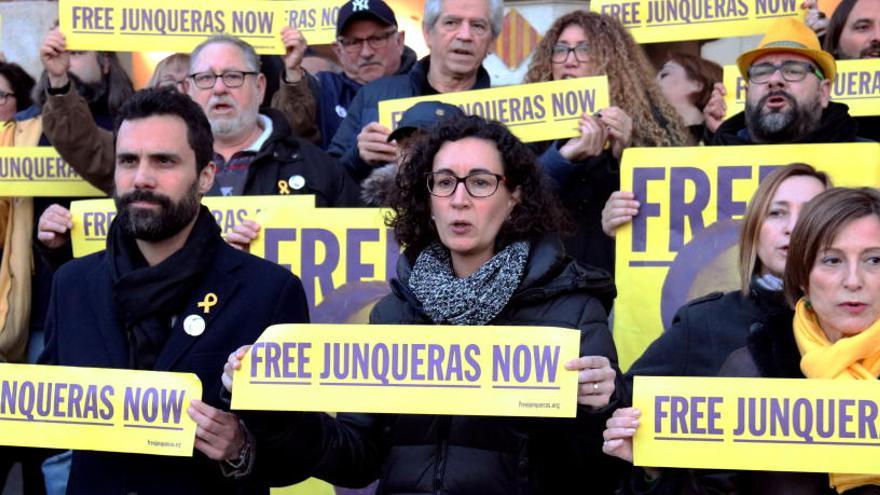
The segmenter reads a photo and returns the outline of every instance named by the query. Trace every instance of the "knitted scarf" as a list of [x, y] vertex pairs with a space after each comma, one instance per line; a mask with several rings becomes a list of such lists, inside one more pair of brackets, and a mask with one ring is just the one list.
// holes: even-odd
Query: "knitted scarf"
[[496, 317], [504, 308], [520, 283], [529, 256], [529, 243], [521, 241], [509, 245], [481, 266], [476, 272], [465, 278], [458, 278], [453, 271], [448, 249], [437, 243], [431, 245], [418, 256], [409, 280], [409, 287], [434, 323], [460, 325], [484, 325]]

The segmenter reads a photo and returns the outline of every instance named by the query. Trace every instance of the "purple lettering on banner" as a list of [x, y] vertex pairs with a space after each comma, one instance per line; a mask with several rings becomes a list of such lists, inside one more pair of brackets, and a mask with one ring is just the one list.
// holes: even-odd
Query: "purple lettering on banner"
[[813, 439], [811, 434], [811, 427], [813, 424], [813, 410], [811, 402], [808, 399], [800, 398], [795, 401], [792, 411], [792, 428], [795, 434], [801, 437], [808, 443], [812, 443]]
[[[671, 169], [670, 180], [670, 226], [669, 251], [676, 252], [684, 246], [685, 218], [688, 221], [692, 235], [695, 235], [704, 228], [702, 213], [709, 203], [711, 189], [709, 179], [705, 172], [695, 167], [675, 167]], [[691, 183], [695, 192], [694, 198], [691, 202], [686, 201], [686, 183]]]
[[112, 398], [115, 392], [114, 387], [110, 385], [106, 385], [101, 388], [100, 397], [103, 407], [102, 411], [100, 413], [101, 418], [105, 420], [111, 419], [114, 413]]
[[471, 368], [471, 371], [466, 371], [464, 375], [466, 380], [473, 382], [478, 381], [481, 376], [481, 368], [479, 364], [478, 357], [480, 354], [480, 348], [475, 344], [468, 344], [465, 349], [465, 360]]
[[632, 236], [632, 252], [645, 252], [647, 243], [647, 221], [649, 217], [660, 217], [660, 202], [648, 202], [648, 181], [665, 180], [666, 176], [666, 172], [664, 168], [660, 167], [644, 167], [633, 169], [633, 193], [636, 200], [640, 202], [639, 214], [633, 219]]
[[64, 383], [56, 383], [54, 387], [53, 402], [53, 416], [58, 417], [67, 417], [64, 413], [63, 408], [66, 398], [64, 392], [68, 387], [68, 384]]
[[350, 347], [350, 343], [343, 343], [341, 346], [338, 342], [333, 344], [334, 350], [333, 354], [335, 358], [333, 369], [335, 378], [340, 380], [348, 377], [349, 371]]
[[126, 387], [123, 399], [123, 421], [139, 421], [140, 415], [138, 408], [140, 401], [141, 390], [139, 386], [136, 391], [131, 388], [133, 387]]
[[427, 363], [428, 369], [427, 374], [427, 378], [430, 382], [436, 379], [443, 380], [443, 363], [445, 354], [445, 350], [442, 345], [436, 344], [428, 344], [427, 352], [428, 351]]
[[408, 359], [409, 352], [409, 346], [403, 345], [393, 344], [391, 349], [392, 373], [392, 377], [397, 381], [403, 381], [408, 376], [409, 358]]
[[850, 423], [853, 419], [853, 415], [847, 409], [855, 406], [855, 400], [849, 399], [841, 399], [839, 402], [839, 410], [840, 408], [839, 421], [838, 434], [840, 438], [852, 439], [855, 438], [855, 432], [849, 430], [848, 428]]
[[265, 355], [266, 368], [265, 369], [266, 377], [281, 377], [280, 365], [279, 361], [282, 353], [280, 345], [275, 342], [267, 342], [265, 346], [266, 357]]
[[83, 418], [82, 407], [81, 401], [83, 396], [83, 389], [81, 385], [77, 384], [70, 384], [69, 388], [70, 392], [68, 399], [67, 417]]
[[371, 264], [365, 264], [361, 263], [362, 257], [361, 255], [363, 242], [375, 242], [379, 240], [379, 231], [376, 229], [361, 229], [354, 228], [346, 230], [346, 281], [350, 283], [374, 277], [374, 266]]
[[183, 390], [167, 390], [163, 389], [162, 394], [162, 421], [165, 423], [173, 422], [175, 424], [180, 424], [186, 392]]
[[[535, 354], [535, 371], [537, 382], [543, 382], [546, 373], [548, 382], [555, 382], [557, 369], [559, 362], [560, 346], [545, 346], [533, 346]], [[551, 356], [551, 347], [553, 350]]]
[[752, 168], [748, 166], [723, 166], [718, 168], [718, 184], [717, 213], [716, 217], [718, 221], [743, 215], [745, 213], [747, 204], [745, 201], [733, 201], [733, 185], [734, 181], [748, 179], [752, 178]]
[[671, 428], [670, 433], [678, 433], [680, 429], [680, 432], [686, 434], [688, 433], [686, 416], [688, 411], [688, 402], [687, 398], [679, 396], [671, 396], [671, 403], [670, 420]]
[[252, 345], [249, 351], [250, 355], [250, 361], [251, 365], [250, 370], [250, 377], [254, 378], [258, 376], [257, 371], [259, 363], [264, 361], [260, 353], [260, 350], [265, 348], [266, 344], [265, 342], [257, 342]]
[[781, 165], [761, 165], [759, 168], [759, 181], [763, 181], [770, 173], [783, 166]]
[[862, 439], [868, 438], [873, 439], [878, 439], [878, 435], [876, 427], [876, 423], [878, 414], [878, 408], [876, 403], [871, 400], [859, 400], [859, 411], [858, 415], [859, 419], [859, 431], [858, 435]]
[[512, 366], [514, 377], [516, 381], [522, 383], [528, 381], [531, 374], [531, 357], [528, 346], [523, 345], [517, 345], [514, 351]]
[[[332, 275], [339, 263], [340, 254], [338, 241], [334, 233], [325, 229], [302, 229], [301, 233], [302, 239], [302, 259], [301, 278], [307, 295], [310, 299], [311, 307], [315, 307], [316, 293], [316, 284], [320, 283], [322, 298], [334, 290]], [[316, 247], [318, 242], [324, 245], [326, 255], [322, 263], [317, 263], [317, 251]]]
[[159, 399], [157, 390], [152, 387], [148, 387], [143, 394], [141, 404], [141, 412], [143, 419], [150, 423], [154, 423], [158, 416], [158, 405]]
[[723, 434], [723, 429], [717, 427], [715, 422], [721, 419], [721, 412], [715, 407], [723, 404], [723, 397], [708, 397], [708, 412], [707, 416], [708, 420], [708, 433], [712, 435], [719, 435]]
[[[789, 436], [790, 416], [790, 399], [786, 398], [782, 400], [782, 405], [780, 408], [780, 401], [776, 398], [771, 398], [770, 403], [770, 409], [769, 413], [770, 417], [770, 435], [774, 436], [778, 434], [785, 436]], [[779, 433], [776, 432], [778, 428]]]
[[668, 412], [664, 410], [663, 405], [670, 402], [670, 396], [655, 396], [655, 403], [654, 407], [655, 411], [655, 416], [654, 433], [662, 433], [663, 429], [662, 427], [663, 423], [663, 420], [669, 416]]
[[835, 435], [836, 421], [836, 410], [833, 399], [829, 400], [829, 407], [825, 407], [825, 399], [817, 399], [816, 415], [817, 435], [821, 438], [830, 438]]
[[706, 402], [706, 397], [698, 397], [691, 397], [691, 405], [692, 411], [690, 415], [690, 434], [705, 434], [707, 428], [700, 426], [700, 420], [703, 418], [704, 414], [700, 409], [700, 404]]
[[355, 380], [359, 378], [369, 378], [369, 344], [352, 343], [352, 356], [351, 363], [352, 374], [351, 378]]
[[[751, 435], [760, 436], [765, 434], [767, 427], [767, 398], [762, 398], [758, 399], [754, 398], [748, 398], [750, 414], [749, 417], [749, 431]], [[760, 422], [757, 420], [760, 416]]]
[[389, 228], [386, 231], [386, 260], [385, 271], [386, 269], [385, 279], [390, 280], [396, 271], [397, 262], [400, 255], [400, 247], [394, 235], [393, 229]]
[[35, 401], [35, 407], [37, 415], [45, 417], [49, 415], [52, 409], [52, 384], [47, 384], [39, 381], [36, 386]]
[[504, 382], [510, 382], [510, 345], [504, 345], [504, 352], [501, 351], [501, 346], [497, 345], [493, 345], [493, 365], [492, 382], [499, 382], [499, 375]]
[[279, 246], [280, 242], [296, 241], [297, 237], [295, 229], [266, 228], [264, 232], [265, 240], [265, 258], [283, 267], [288, 270], [291, 270], [291, 265], [280, 263]]
[[418, 369], [424, 361], [420, 354], [420, 352], [425, 350], [425, 344], [413, 344], [411, 347], [411, 380], [425, 380], [425, 374]]

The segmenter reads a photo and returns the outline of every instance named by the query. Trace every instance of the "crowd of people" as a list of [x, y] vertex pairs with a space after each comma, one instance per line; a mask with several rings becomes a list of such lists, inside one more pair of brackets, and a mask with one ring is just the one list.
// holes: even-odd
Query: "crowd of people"
[[[204, 391], [186, 410], [197, 426], [193, 458], [96, 452], [0, 449], [0, 472], [21, 461], [25, 494], [258, 494], [314, 476], [345, 488], [376, 484], [377, 493], [713, 493], [880, 494], [880, 477], [859, 474], [710, 471], [631, 466], [641, 411], [632, 408], [634, 376], [711, 376], [870, 379], [880, 376], [880, 279], [880, 192], [873, 188], [835, 188], [830, 177], [808, 162], [780, 166], [761, 181], [740, 223], [738, 287], [689, 301], [626, 373], [621, 372], [609, 323], [616, 293], [614, 274], [615, 232], [638, 216], [641, 198], [620, 188], [620, 165], [626, 148], [874, 142], [880, 137], [879, 117], [852, 117], [846, 105], [831, 100], [838, 59], [880, 58], [880, 0], [843, 0], [827, 13], [808, 0], [806, 17], [778, 19], [756, 48], [741, 54], [736, 63], [746, 85], [745, 110], [728, 114], [720, 65], [689, 53], [670, 53], [656, 69], [621, 22], [604, 14], [577, 9], [555, 20], [535, 48], [523, 84], [605, 75], [610, 106], [578, 117], [576, 137], [525, 144], [506, 127], [438, 101], [423, 101], [405, 111], [394, 131], [379, 123], [378, 104], [385, 100], [484, 89], [493, 84], [483, 64], [502, 30], [503, 0], [425, 0], [422, 30], [429, 54], [421, 59], [407, 45], [393, 9], [382, 0], [353, 0], [340, 7], [332, 52], [338, 62], [318, 71], [306, 36], [292, 26], [282, 29], [283, 56], [261, 56], [246, 41], [222, 34], [205, 39], [189, 54], [174, 54], [158, 64], [147, 88], [137, 92], [114, 52], [69, 51], [64, 33], [56, 27], [45, 36], [39, 51], [44, 70], [38, 81], [13, 62], [0, 62], [0, 146], [52, 146], [83, 178], [112, 197], [117, 208], [104, 251], [73, 260], [70, 238], [74, 218], [63, 198], [0, 197], [0, 359], [8, 362], [197, 373]], [[250, 345], [270, 324], [309, 322], [309, 306], [301, 282], [291, 271], [247, 253], [262, 231], [256, 220], [245, 220], [224, 235], [200, 200], [207, 195], [223, 196], [312, 194], [318, 207], [384, 206], [395, 212], [387, 221], [403, 251], [387, 295], [369, 313], [374, 324], [564, 327], [580, 331], [580, 356], [564, 365], [578, 375], [576, 418], [564, 419], [483, 416], [230, 411], [231, 383]], [[213, 311], [200, 309], [208, 293], [224, 303]]]

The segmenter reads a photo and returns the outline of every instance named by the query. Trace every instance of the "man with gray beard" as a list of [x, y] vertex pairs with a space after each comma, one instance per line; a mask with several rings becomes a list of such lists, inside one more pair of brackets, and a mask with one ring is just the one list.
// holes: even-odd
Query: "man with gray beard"
[[[742, 54], [736, 61], [742, 75], [748, 81], [745, 110], [731, 117], [720, 125], [708, 144], [723, 145], [847, 142], [860, 141], [857, 122], [849, 115], [847, 105], [830, 101], [831, 89], [836, 72], [836, 64], [832, 56], [821, 49], [816, 35], [798, 19], [784, 18], [775, 23], [756, 49]], [[706, 112], [711, 113], [714, 106], [710, 100]], [[722, 96], [715, 94], [712, 99], [718, 100]], [[711, 122], [711, 115], [707, 115], [707, 122]]]

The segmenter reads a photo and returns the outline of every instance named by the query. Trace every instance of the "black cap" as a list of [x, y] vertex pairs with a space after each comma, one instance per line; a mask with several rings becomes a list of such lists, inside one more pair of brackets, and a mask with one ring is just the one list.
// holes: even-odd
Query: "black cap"
[[441, 121], [448, 118], [465, 115], [460, 108], [449, 104], [436, 101], [427, 101], [417, 103], [404, 112], [397, 128], [388, 137], [388, 142], [402, 138], [417, 130], [429, 130]]
[[338, 13], [336, 36], [338, 37], [342, 35], [348, 23], [359, 18], [372, 18], [382, 23], [389, 25], [397, 26], [396, 18], [392, 9], [382, 0], [350, 0], [341, 7]]

